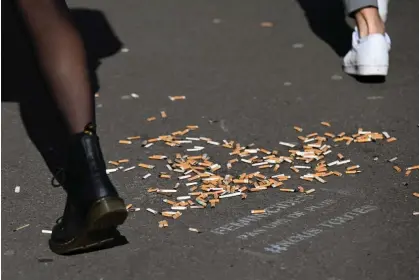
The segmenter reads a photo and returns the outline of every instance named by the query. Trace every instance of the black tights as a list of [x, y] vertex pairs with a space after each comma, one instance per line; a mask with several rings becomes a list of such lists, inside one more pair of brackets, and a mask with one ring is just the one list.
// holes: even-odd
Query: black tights
[[78, 32], [71, 22], [70, 18], [70, 14], [65, 1], [53, 0], [18, 0], [20, 8], [24, 17], [25, 21], [34, 41], [37, 55], [45, 78], [49, 86], [55, 100], [68, 125], [69, 129], [72, 134], [78, 133], [83, 131], [86, 124], [93, 122], [94, 117], [93, 102], [93, 97], [90, 91], [90, 87], [85, 53], [83, 43]]

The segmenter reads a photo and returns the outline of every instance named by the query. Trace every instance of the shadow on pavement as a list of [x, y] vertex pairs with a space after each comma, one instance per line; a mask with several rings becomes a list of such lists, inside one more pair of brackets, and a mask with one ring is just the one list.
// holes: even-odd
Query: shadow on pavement
[[317, 36], [331, 46], [331, 47], [341, 58], [351, 49], [351, 41], [353, 28], [352, 28], [347, 24], [345, 11], [342, 0], [320, 0], [316, 1], [312, 0], [297, 0], [299, 4], [304, 11], [310, 27], [316, 36]]
[[[64, 183], [60, 175], [66, 160], [69, 134], [66, 125], [51, 96], [38, 66], [31, 41], [15, 3], [17, 1], [7, 0], [2, 2], [2, 77], [2, 102], [18, 102], [22, 121], [29, 137], [44, 159], [49, 169], [57, 180], [59, 185]], [[70, 9], [75, 25], [79, 30], [83, 39], [87, 55], [92, 95], [100, 89], [96, 71], [100, 64], [100, 60], [118, 52], [122, 45], [116, 36], [103, 13], [97, 10], [83, 9]], [[126, 244], [126, 240], [121, 242], [122, 237], [118, 237], [110, 247]]]

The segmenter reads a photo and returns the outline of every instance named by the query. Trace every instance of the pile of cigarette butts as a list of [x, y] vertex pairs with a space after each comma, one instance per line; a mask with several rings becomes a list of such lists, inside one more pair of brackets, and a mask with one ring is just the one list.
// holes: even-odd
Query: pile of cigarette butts
[[[346, 174], [354, 175], [362, 172], [359, 165], [355, 164], [341, 153], [333, 154], [332, 147], [344, 143], [349, 146], [354, 143], [381, 142], [391, 143], [397, 140], [386, 132], [376, 132], [366, 131], [361, 128], [354, 134], [324, 132], [321, 136], [318, 132], [298, 136], [298, 143], [279, 142], [288, 152], [284, 153], [277, 150], [269, 150], [262, 148], [257, 148], [254, 144], [242, 145], [237, 142], [225, 140], [219, 142], [207, 137], [188, 137], [187, 134], [198, 129], [196, 125], [190, 125], [185, 128], [167, 135], [162, 135], [156, 138], [144, 140], [139, 136], [131, 136], [118, 142], [124, 145], [140, 145], [145, 148], [149, 148], [158, 143], [173, 147], [192, 146], [185, 148], [185, 154], [177, 153], [174, 158], [158, 154], [149, 156], [149, 162], [141, 162], [129, 167], [123, 167], [123, 163], [129, 163], [130, 159], [124, 159], [108, 162], [114, 167], [107, 169], [107, 173], [120, 172], [126, 172], [138, 168], [149, 170], [142, 178], [147, 180], [155, 166], [152, 161], [164, 161], [167, 169], [158, 173], [158, 177], [165, 180], [177, 179], [172, 188], [164, 189], [153, 187], [147, 188], [149, 193], [163, 196], [162, 202], [167, 206], [161, 212], [150, 208], [145, 209], [154, 215], [159, 215], [165, 218], [176, 219], [182, 216], [183, 211], [193, 209], [214, 208], [223, 200], [235, 197], [245, 200], [248, 194], [276, 188], [282, 192], [300, 193], [310, 196], [316, 189], [306, 189], [302, 186], [294, 187], [284, 187], [285, 182], [295, 176], [304, 181], [326, 183], [327, 177], [332, 176], [340, 177]], [[205, 149], [207, 145], [218, 146], [225, 149], [232, 158], [225, 164], [225, 168], [220, 164], [214, 161], [206, 153], [195, 155]], [[245, 164], [238, 169], [253, 168], [252, 172], [234, 175], [228, 174], [220, 174], [222, 170], [232, 171], [233, 165]], [[406, 168], [404, 176], [409, 176], [413, 170], [419, 170], [419, 165]], [[167, 219], [157, 223], [160, 228], [168, 227]], [[266, 211], [261, 209], [251, 210], [251, 214], [262, 214]], [[140, 208], [134, 208], [131, 204], [127, 206], [128, 211], [138, 211]], [[294, 129], [300, 134], [304, 132], [302, 128], [295, 125]], [[401, 167], [393, 165], [395, 172], [403, 172]], [[329, 122], [320, 122], [324, 127], [331, 127]], [[189, 228], [190, 231], [201, 232], [194, 228]], [[187, 189], [179, 195], [178, 191]], [[388, 161], [393, 162], [396, 158]]]

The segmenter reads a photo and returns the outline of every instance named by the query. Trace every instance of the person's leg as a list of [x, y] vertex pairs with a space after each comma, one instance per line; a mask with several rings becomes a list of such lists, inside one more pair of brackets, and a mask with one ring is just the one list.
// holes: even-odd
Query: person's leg
[[29, 30], [33, 37], [40, 64], [55, 100], [68, 124], [69, 128], [72, 133], [77, 133], [82, 132], [85, 126], [89, 123], [93, 121], [93, 99], [90, 90], [84, 49], [82, 41], [78, 33], [69, 20], [69, 12], [64, 1], [44, 0], [19, 0], [20, 6]]
[[384, 34], [385, 30], [383, 21], [379, 13], [377, 0], [345, 0], [347, 9], [349, 15], [354, 16], [360, 37], [363, 37], [372, 34], [379, 33]]
[[63, 254], [83, 250], [87, 247], [105, 245], [103, 232], [107, 232], [125, 221], [127, 214], [124, 203], [106, 174], [106, 168], [93, 121], [94, 117], [92, 96], [88, 77], [84, 46], [77, 31], [71, 22], [69, 11], [64, 1], [50, 0], [18, 0], [25, 21], [33, 39], [37, 55], [45, 78], [60, 110], [67, 122], [72, 135], [67, 165], [65, 169], [65, 181], [63, 186], [67, 193], [67, 200], [63, 217], [54, 228], [50, 242], [51, 249], [56, 253]]
[[[383, 76], [387, 75], [389, 62], [390, 39], [385, 32], [385, 27], [383, 17], [387, 18], [387, 0], [345, 0], [346, 7], [349, 15], [355, 18], [356, 24], [356, 28], [353, 34], [352, 42], [353, 47], [345, 57], [343, 63], [344, 71], [350, 74], [365, 76]], [[381, 14], [379, 10], [381, 8]]]

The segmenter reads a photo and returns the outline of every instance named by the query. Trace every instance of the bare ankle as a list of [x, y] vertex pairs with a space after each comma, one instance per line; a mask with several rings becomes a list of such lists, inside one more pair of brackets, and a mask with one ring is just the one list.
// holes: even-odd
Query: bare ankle
[[360, 34], [361, 37], [368, 35], [375, 34], [384, 34], [385, 32], [385, 26], [380, 16], [377, 8], [373, 7], [367, 7], [369, 8], [364, 8], [358, 11], [355, 16]]

